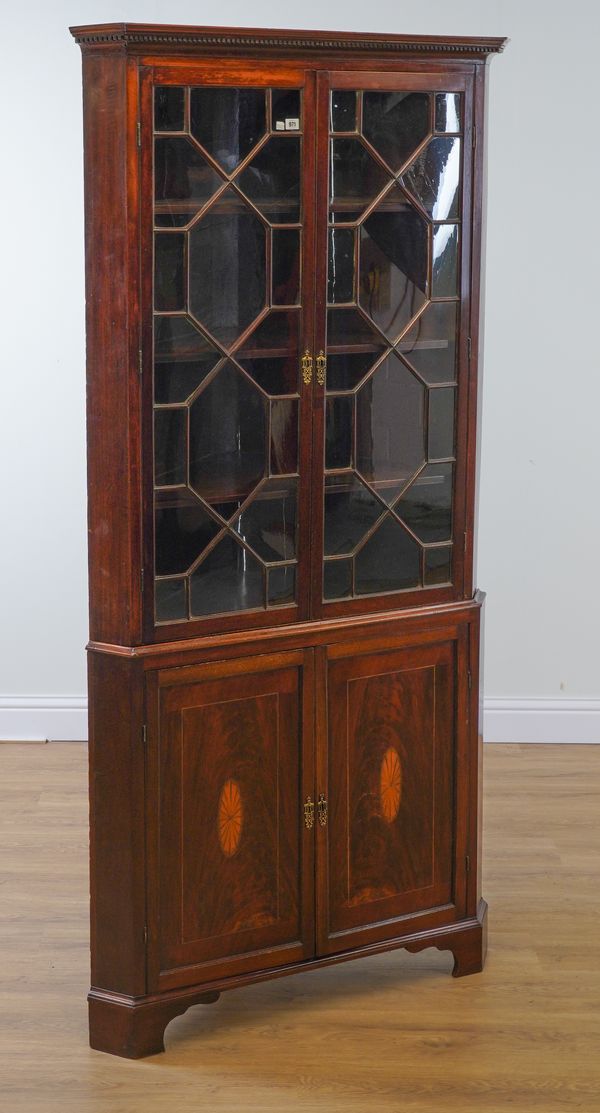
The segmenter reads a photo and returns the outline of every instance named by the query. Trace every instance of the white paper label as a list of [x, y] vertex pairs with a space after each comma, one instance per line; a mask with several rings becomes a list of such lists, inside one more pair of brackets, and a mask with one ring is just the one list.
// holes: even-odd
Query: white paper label
[[299, 118], [285, 118], [285, 130], [290, 131], [294, 131], [299, 130]]

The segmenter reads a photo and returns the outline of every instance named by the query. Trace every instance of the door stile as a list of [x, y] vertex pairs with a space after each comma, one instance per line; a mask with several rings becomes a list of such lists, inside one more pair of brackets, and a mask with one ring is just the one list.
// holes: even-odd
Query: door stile
[[[329, 756], [327, 695], [328, 653], [326, 645], [315, 649], [315, 741], [316, 759], [315, 792], [317, 803], [321, 794], [329, 803]], [[315, 825], [315, 905], [316, 927], [316, 953], [321, 955], [328, 953], [329, 894], [329, 847], [328, 828], [332, 818], [328, 813], [326, 825], [322, 825], [317, 814]]]
[[300, 848], [301, 891], [302, 907], [301, 911], [302, 933], [306, 958], [313, 957], [316, 953], [315, 843], [314, 828], [306, 825], [304, 806], [309, 800], [314, 803], [316, 796], [316, 770], [315, 703], [315, 651], [307, 648], [303, 653], [303, 665], [301, 673], [301, 730], [300, 753], [301, 770], [300, 775], [301, 795], [298, 804], [301, 835]]

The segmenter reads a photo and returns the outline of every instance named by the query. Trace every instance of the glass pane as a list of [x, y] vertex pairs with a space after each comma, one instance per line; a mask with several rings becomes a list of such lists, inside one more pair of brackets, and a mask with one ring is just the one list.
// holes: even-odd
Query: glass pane
[[458, 306], [453, 303], [435, 303], [429, 305], [415, 323], [402, 338], [397, 347], [404, 357], [426, 382], [430, 384], [455, 381], [456, 373], [456, 347], [458, 316]]
[[271, 448], [270, 465], [272, 474], [290, 474], [297, 471], [298, 463], [298, 401], [291, 399], [283, 399], [271, 401]]
[[358, 219], [367, 206], [391, 181], [390, 176], [370, 154], [360, 140], [349, 138], [331, 140], [331, 197], [330, 208], [332, 222], [350, 222]]
[[408, 480], [426, 461], [425, 430], [425, 389], [397, 356], [390, 354], [379, 366], [358, 392], [356, 402], [357, 469], [376, 489], [381, 498], [390, 503], [395, 499]]
[[424, 582], [425, 586], [434, 586], [451, 582], [452, 569], [451, 571], [452, 549], [450, 546], [444, 546], [424, 550]]
[[155, 317], [154, 351], [154, 377], [155, 403], [161, 404], [185, 401], [197, 388], [219, 360], [220, 354], [193, 325], [186, 317]]
[[274, 229], [272, 233], [272, 304], [277, 305], [294, 305], [298, 303], [300, 292], [300, 231], [289, 229]]
[[439, 388], [429, 390], [428, 458], [431, 460], [448, 458], [454, 456], [454, 430], [455, 388]]
[[296, 393], [298, 385], [298, 338], [300, 319], [298, 311], [275, 311], [267, 315], [236, 353], [237, 360], [266, 393], [274, 395]]
[[355, 558], [356, 594], [368, 594], [404, 590], [420, 586], [420, 547], [407, 533], [397, 521], [388, 515], [387, 516]]
[[331, 92], [330, 109], [330, 129], [335, 132], [356, 131], [356, 92], [348, 90], [335, 90]]
[[385, 341], [356, 309], [330, 309], [327, 319], [328, 356], [327, 363], [327, 388], [332, 391], [353, 389], [373, 366], [385, 349]]
[[351, 553], [384, 512], [384, 507], [366, 486], [353, 474], [325, 476], [324, 551], [326, 555]]
[[187, 138], [174, 136], [156, 139], [154, 176], [155, 184], [155, 224], [163, 226], [180, 226], [188, 223], [223, 183], [223, 179], [207, 162]]
[[352, 574], [353, 560], [340, 559], [342, 560], [325, 560], [324, 565], [324, 600], [332, 600], [346, 598], [352, 596]]
[[426, 222], [409, 204], [396, 186], [385, 198], [385, 207], [377, 207], [369, 216], [361, 227], [359, 301], [365, 312], [391, 340], [396, 338], [426, 302], [428, 263], [428, 231]]
[[435, 99], [435, 130], [439, 132], [459, 132], [461, 128], [460, 99], [460, 94], [456, 93], [437, 93]]
[[157, 581], [155, 585], [155, 613], [157, 622], [175, 621], [187, 618], [187, 580], [182, 578]]
[[294, 603], [296, 595], [296, 565], [285, 565], [272, 567], [268, 571], [268, 606], [279, 606]]
[[266, 400], [241, 372], [230, 363], [225, 363], [197, 397], [190, 408], [189, 478], [190, 486], [207, 501], [219, 502], [249, 494], [267, 471], [267, 456], [266, 436], [267, 426]]
[[353, 229], [336, 227], [329, 230], [328, 281], [328, 303], [347, 303], [354, 301], [355, 245], [355, 233]]
[[363, 93], [363, 134], [396, 173], [428, 134], [430, 129], [430, 94], [421, 92], [367, 92]]
[[260, 150], [252, 161], [242, 172], [236, 180], [239, 187], [248, 198], [255, 204], [272, 224], [297, 223], [300, 218], [300, 138], [273, 137]]
[[421, 204], [427, 213], [435, 220], [455, 219], [459, 214], [460, 138], [434, 138], [412, 164], [401, 179], [403, 185]]
[[451, 535], [453, 465], [449, 464], [431, 464], [426, 467], [399, 500], [395, 507], [396, 512], [422, 542], [431, 542], [449, 540]]
[[196, 500], [177, 504], [177, 499], [172, 499], [173, 505], [156, 507], [155, 557], [155, 570], [157, 575], [167, 575], [186, 572], [198, 557], [219, 532], [220, 527]]
[[257, 559], [230, 536], [225, 536], [198, 566], [190, 578], [190, 607], [192, 616], [197, 616], [262, 608], [265, 602], [263, 567]]
[[155, 486], [181, 485], [186, 483], [187, 475], [187, 418], [188, 412], [185, 407], [175, 409], [160, 409], [155, 412], [154, 423], [155, 471]]
[[291, 89], [272, 89], [272, 131], [298, 131], [301, 125], [300, 91]]
[[155, 234], [155, 251], [154, 296], [155, 308], [160, 311], [176, 311], [185, 309], [186, 294], [185, 287], [185, 235], [179, 233]]
[[458, 292], [458, 225], [444, 224], [434, 226], [432, 249], [432, 297], [455, 297]]
[[251, 324], [265, 304], [266, 292], [266, 255], [265, 228], [257, 216], [229, 187], [209, 209], [189, 233], [189, 301], [191, 311], [198, 321], [224, 345], [229, 346]]
[[326, 403], [326, 445], [325, 464], [326, 468], [331, 469], [350, 467], [353, 460], [353, 422], [354, 398], [347, 396], [340, 397], [328, 397]]
[[214, 87], [197, 87], [191, 89], [190, 111], [191, 115], [191, 134], [228, 173], [232, 173], [236, 167], [250, 152], [265, 132], [265, 89]]
[[296, 507], [297, 483], [292, 479], [272, 479], [267, 481], [245, 506], [238, 518], [233, 521], [232, 527], [247, 543], [263, 561], [268, 562], [294, 559], [296, 554], [297, 512]]
[[184, 88], [172, 86], [156, 86], [154, 92], [154, 107], [155, 131], [184, 131]]

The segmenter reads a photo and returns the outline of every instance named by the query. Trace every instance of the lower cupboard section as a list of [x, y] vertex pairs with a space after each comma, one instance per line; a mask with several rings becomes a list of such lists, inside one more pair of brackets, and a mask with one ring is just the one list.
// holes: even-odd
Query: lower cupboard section
[[238, 983], [318, 962], [403, 944], [425, 933], [451, 932], [477, 917], [477, 889], [469, 880], [470, 860], [476, 860], [477, 723], [470, 683], [471, 622], [405, 635], [400, 632], [272, 653], [162, 667], [146, 671], [147, 744], [146, 787], [147, 993], [169, 993], [183, 987]]

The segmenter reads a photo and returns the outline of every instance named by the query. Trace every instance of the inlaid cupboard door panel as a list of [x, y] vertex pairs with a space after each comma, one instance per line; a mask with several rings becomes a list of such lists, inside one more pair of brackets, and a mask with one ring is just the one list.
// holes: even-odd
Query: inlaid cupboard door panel
[[[444, 644], [346, 657], [328, 662], [326, 755], [317, 779], [317, 792], [323, 784], [328, 811], [319, 830], [320, 924], [319, 950], [324, 954], [362, 943], [374, 942], [415, 930], [415, 916], [430, 911], [441, 920], [453, 918], [453, 854], [455, 735], [454, 680], [454, 644]], [[410, 927], [401, 922], [409, 917]]]
[[[155, 893], [154, 976], [161, 989], [273, 965], [273, 948], [277, 948], [277, 965], [308, 957], [313, 951], [313, 833], [305, 827], [303, 800], [314, 793], [312, 779], [311, 654], [292, 653], [190, 668], [166, 670], [159, 677], [157, 737], [151, 741], [156, 781], [151, 787], [157, 824], [158, 884]], [[150, 886], [155, 886], [155, 870], [150, 873]], [[309, 730], [303, 746], [303, 723]]]

